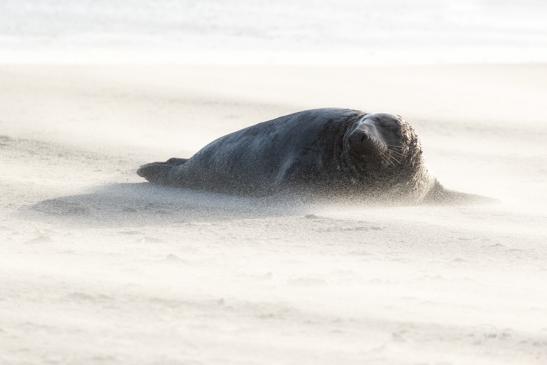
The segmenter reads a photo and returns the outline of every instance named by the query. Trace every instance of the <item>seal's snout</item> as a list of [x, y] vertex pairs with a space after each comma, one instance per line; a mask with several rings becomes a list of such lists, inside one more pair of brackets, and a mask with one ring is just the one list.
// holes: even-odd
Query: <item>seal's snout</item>
[[382, 136], [378, 132], [376, 127], [373, 122], [365, 120], [351, 132], [348, 138], [351, 150], [355, 153], [362, 154], [360, 155], [373, 153], [373, 152], [383, 148]]
[[353, 154], [361, 156], [373, 155], [375, 150], [377, 149], [376, 144], [373, 138], [367, 131], [362, 129], [359, 129], [352, 132], [348, 139], [350, 150]]
[[357, 129], [353, 131], [349, 137], [349, 141], [351, 146], [355, 148], [362, 148], [371, 143], [371, 138], [365, 129]]

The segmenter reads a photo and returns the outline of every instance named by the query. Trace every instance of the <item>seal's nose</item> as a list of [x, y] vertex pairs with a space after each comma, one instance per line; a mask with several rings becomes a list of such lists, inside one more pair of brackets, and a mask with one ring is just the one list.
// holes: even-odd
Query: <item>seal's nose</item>
[[362, 126], [354, 130], [350, 135], [348, 139], [352, 152], [359, 154], [365, 154], [373, 149], [374, 149], [374, 142], [367, 128], [363, 128]]
[[350, 136], [350, 144], [356, 146], [358, 146], [369, 142], [370, 138], [366, 130], [360, 128], [352, 132]]

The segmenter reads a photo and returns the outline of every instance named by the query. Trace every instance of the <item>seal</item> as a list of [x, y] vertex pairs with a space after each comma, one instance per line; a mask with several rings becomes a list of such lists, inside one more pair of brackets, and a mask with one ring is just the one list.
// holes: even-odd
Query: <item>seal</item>
[[172, 158], [164, 162], [156, 162], [145, 164], [136, 172], [151, 183], [224, 193], [251, 196], [265, 196], [281, 193], [301, 193], [331, 197], [357, 197], [365, 199], [393, 199], [417, 202], [456, 200], [466, 194], [448, 191], [428, 173], [423, 160], [421, 147], [416, 134], [411, 125], [399, 116], [385, 113], [366, 113], [362, 111], [349, 109], [326, 108], [302, 111], [257, 124], [221, 137], [208, 144], [188, 159]]

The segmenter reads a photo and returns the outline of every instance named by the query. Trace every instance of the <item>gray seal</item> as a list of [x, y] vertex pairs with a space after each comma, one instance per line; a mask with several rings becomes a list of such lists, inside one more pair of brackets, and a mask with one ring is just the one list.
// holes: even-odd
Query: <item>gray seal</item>
[[145, 164], [138, 169], [137, 173], [152, 183], [171, 186], [249, 196], [265, 196], [281, 193], [297, 193], [336, 197], [355, 197], [374, 200], [378, 199], [403, 200], [413, 202], [456, 200], [466, 195], [446, 190], [428, 172], [424, 164], [421, 147], [414, 129], [399, 116], [385, 113], [367, 113], [358, 110], [326, 108], [298, 112], [254, 125], [221, 137], [208, 144], [188, 159], [172, 158], [164, 162], [156, 162]]

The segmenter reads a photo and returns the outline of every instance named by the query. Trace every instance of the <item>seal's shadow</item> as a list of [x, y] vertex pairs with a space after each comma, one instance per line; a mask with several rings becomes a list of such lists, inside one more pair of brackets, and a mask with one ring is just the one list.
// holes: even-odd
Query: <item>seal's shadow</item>
[[287, 215], [300, 210], [295, 203], [271, 198], [255, 198], [239, 197], [213, 193], [158, 186], [147, 183], [122, 183], [103, 186], [87, 193], [60, 197], [41, 201], [31, 206], [29, 213], [38, 219], [62, 219], [78, 223], [98, 225], [140, 225], [163, 224], [171, 222], [186, 222], [210, 220], [225, 220]]

